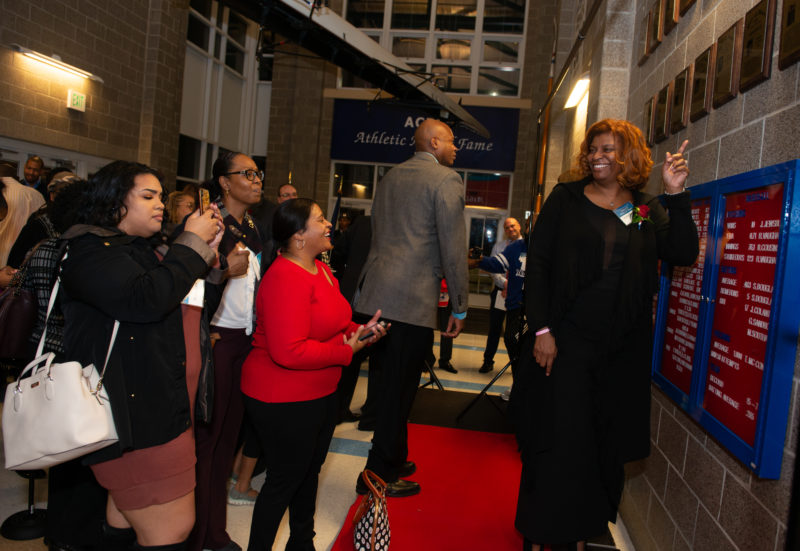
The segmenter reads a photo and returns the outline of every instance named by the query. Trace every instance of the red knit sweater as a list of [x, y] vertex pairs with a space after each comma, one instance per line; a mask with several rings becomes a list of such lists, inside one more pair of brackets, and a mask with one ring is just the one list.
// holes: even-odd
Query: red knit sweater
[[324, 263], [315, 260], [318, 272], [315, 276], [280, 255], [270, 267], [261, 282], [257, 297], [257, 326], [253, 340], [253, 348], [243, 366], [241, 388], [245, 395], [264, 402], [291, 402], [311, 400], [327, 396], [335, 391], [341, 374], [341, 367], [350, 363], [353, 349], [344, 342], [343, 336], [352, 334], [358, 326], [351, 322], [351, 308], [339, 290], [338, 282]]

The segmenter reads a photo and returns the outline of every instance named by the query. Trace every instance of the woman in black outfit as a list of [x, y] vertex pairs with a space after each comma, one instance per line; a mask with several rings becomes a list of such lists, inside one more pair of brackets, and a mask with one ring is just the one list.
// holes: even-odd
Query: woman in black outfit
[[68, 256], [62, 265], [62, 301], [65, 356], [84, 365], [103, 366], [115, 319], [121, 322], [103, 381], [111, 402], [119, 442], [86, 457], [99, 483], [110, 492], [105, 516], [112, 531], [136, 530], [137, 548], [177, 551], [185, 549], [185, 540], [194, 522], [195, 457], [192, 430], [192, 410], [201, 361], [198, 354], [199, 322], [188, 332], [180, 304], [198, 279], [203, 278], [217, 261], [216, 249], [221, 235], [221, 222], [215, 208], [188, 216], [184, 231], [160, 258], [148, 239], [160, 231], [163, 218], [162, 189], [158, 172], [138, 163], [118, 161], [104, 167], [92, 177], [86, 190], [84, 207], [77, 220], [85, 225], [73, 227], [62, 236], [69, 241]]
[[535, 224], [527, 265], [525, 306], [532, 335], [524, 342], [511, 399], [515, 413], [523, 466], [519, 492], [516, 526], [525, 538], [525, 549], [541, 550], [544, 543], [583, 551], [586, 539], [605, 533], [608, 521], [615, 521], [624, 480], [623, 464], [649, 455], [650, 362], [652, 347], [652, 300], [658, 284], [657, 265], [659, 258], [673, 265], [691, 265], [698, 254], [698, 236], [690, 211], [690, 197], [684, 186], [689, 167], [682, 154], [688, 142], [684, 142], [676, 154], [666, 154], [662, 175], [665, 193], [657, 198], [639, 191], [646, 185], [653, 162], [640, 130], [625, 121], [607, 119], [590, 126], [577, 159], [584, 179], [557, 185], [547, 200]]

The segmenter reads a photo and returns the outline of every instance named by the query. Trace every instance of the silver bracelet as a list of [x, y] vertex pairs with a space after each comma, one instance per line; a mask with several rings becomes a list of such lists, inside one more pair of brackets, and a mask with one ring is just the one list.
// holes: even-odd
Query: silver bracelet
[[685, 184], [684, 184], [680, 192], [670, 193], [666, 192], [666, 189], [664, 192], [665, 195], [670, 196], [678, 195], [687, 191]]

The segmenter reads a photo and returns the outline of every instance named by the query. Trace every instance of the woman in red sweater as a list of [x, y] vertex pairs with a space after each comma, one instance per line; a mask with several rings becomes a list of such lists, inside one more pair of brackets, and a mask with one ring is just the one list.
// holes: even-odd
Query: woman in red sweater
[[[266, 460], [267, 478], [254, 506], [248, 550], [263, 551], [271, 548], [285, 509], [289, 507], [291, 535], [286, 547], [287, 551], [313, 551], [314, 517], [318, 476], [333, 435], [338, 407], [336, 390], [342, 367], [350, 363], [353, 353], [385, 335], [385, 329], [377, 324], [380, 309], [364, 327], [352, 323], [350, 306], [339, 290], [338, 283], [327, 266], [315, 259], [319, 254], [332, 248], [330, 241], [331, 224], [325, 218], [319, 205], [309, 199], [288, 200], [279, 206], [273, 218], [273, 239], [281, 252], [265, 274], [257, 296], [257, 326], [253, 340], [253, 348], [242, 368], [242, 386], [246, 409], [253, 422]], [[360, 336], [371, 331], [374, 335], [361, 341]]]

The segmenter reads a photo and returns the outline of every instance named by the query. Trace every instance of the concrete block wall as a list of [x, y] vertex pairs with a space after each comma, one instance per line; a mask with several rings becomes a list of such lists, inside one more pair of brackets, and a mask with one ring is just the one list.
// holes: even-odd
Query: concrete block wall
[[721, 446], [659, 390], [653, 389], [651, 412], [651, 454], [648, 459], [627, 465], [627, 480], [620, 511], [637, 551], [666, 550], [748, 550], [779, 551], [785, 548], [789, 506], [798, 430], [797, 401], [798, 378], [796, 371], [793, 385], [792, 402], [781, 476], [779, 480], [760, 479]]
[[[785, 547], [792, 479], [795, 467], [798, 429], [797, 393], [800, 370], [795, 363], [792, 399], [780, 480], [760, 480], [655, 387], [652, 392], [651, 433], [652, 452], [649, 459], [630, 465], [621, 511], [637, 550], [750, 550], [779, 551]], [[799, 65], [781, 71], [777, 64], [780, 25], [776, 22], [771, 78], [749, 90], [653, 147], [654, 168], [647, 190], [660, 194], [660, 173], [666, 151], [675, 151], [684, 138], [690, 140], [687, 152], [691, 170], [691, 186], [800, 157], [800, 147], [795, 137], [800, 121]], [[644, 102], [669, 82], [757, 2], [753, 0], [697, 0], [642, 66], [638, 65], [638, 53], [631, 53], [630, 89], [628, 118], [641, 126]], [[636, 1], [636, 35], [653, 1]], [[782, 2], [778, 0], [776, 21], [780, 20]]]
[[[162, 0], [103, 3], [50, 0], [45, 3], [26, 0], [0, 0], [0, 71], [4, 76], [0, 84], [0, 135], [112, 159], [139, 160], [150, 163], [174, 178], [177, 165], [177, 142], [188, 1]], [[65, 62], [99, 75], [104, 83], [73, 77], [30, 60], [4, 46], [14, 43], [48, 55], [55, 53]], [[74, 89], [86, 94], [86, 111], [82, 113], [66, 109], [67, 89]]]
[[531, 100], [531, 109], [520, 109], [515, 169], [511, 197], [510, 215], [520, 220], [524, 219], [524, 212], [531, 209], [531, 201], [533, 189], [537, 176], [537, 123], [539, 111], [548, 95], [548, 78], [554, 41], [556, 37], [552, 21], [558, 17], [558, 2], [554, 0], [529, 0], [528, 5], [527, 35], [525, 45], [525, 62], [520, 91], [521, 98]]
[[[771, 78], [747, 91], [700, 119], [653, 147], [654, 168], [648, 190], [660, 193], [660, 168], [667, 151], [674, 151], [684, 139], [689, 139], [688, 157], [692, 171], [690, 184], [698, 184], [800, 157], [800, 145], [795, 138], [796, 130], [800, 125], [800, 70], [796, 64], [782, 71], [778, 67], [778, 62], [782, 0], [777, 0], [777, 8]], [[756, 4], [758, 0], [698, 0], [680, 19], [677, 25], [642, 66], [637, 65], [638, 54], [632, 55], [628, 117], [635, 123], [642, 125], [644, 103], [688, 66], [726, 30]], [[648, 0], [637, 0], [635, 37], [652, 3]]]

